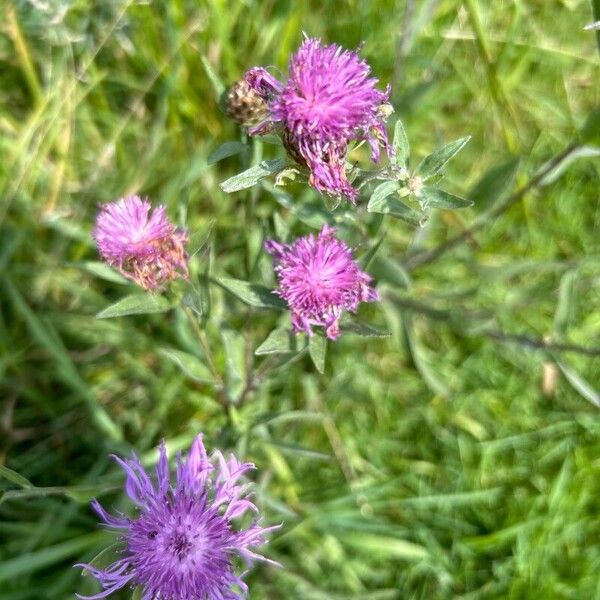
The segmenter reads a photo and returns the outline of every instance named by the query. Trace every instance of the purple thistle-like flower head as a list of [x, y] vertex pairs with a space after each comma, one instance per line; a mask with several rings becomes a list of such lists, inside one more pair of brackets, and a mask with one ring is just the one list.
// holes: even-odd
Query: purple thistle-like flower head
[[378, 162], [381, 145], [390, 153], [385, 124], [385, 111], [381, 109], [388, 102], [390, 90], [381, 91], [376, 88], [378, 80], [371, 76], [370, 66], [354, 52], [346, 50], [335, 44], [326, 46], [316, 39], [305, 38], [297, 53], [290, 59], [288, 80], [284, 86], [263, 68], [253, 68], [245, 74], [245, 81], [270, 105], [270, 122], [262, 123], [249, 130], [252, 135], [269, 132], [271, 123], [281, 123], [288, 151], [292, 157], [299, 154], [311, 171], [310, 184], [320, 191], [336, 196], [343, 195], [355, 202], [358, 194], [348, 181], [345, 173], [348, 142], [367, 139], [371, 147], [371, 160]]
[[128, 196], [115, 202], [103, 205], [97, 218], [93, 236], [96, 241], [100, 255], [108, 264], [115, 267], [126, 277], [134, 281], [146, 290], [159, 288], [179, 274], [188, 278], [187, 259], [184, 247], [187, 240], [187, 234], [173, 226], [168, 219], [165, 207], [161, 205], [151, 211], [151, 203], [136, 196]]
[[335, 237], [335, 228], [324, 225], [318, 236], [310, 235], [298, 239], [292, 244], [282, 244], [272, 240], [265, 243], [265, 250], [275, 258], [275, 271], [279, 281], [279, 287], [276, 293], [286, 300], [290, 309], [293, 328], [295, 332], [303, 331], [312, 336], [312, 326], [323, 326], [328, 337], [335, 340], [339, 335], [339, 321], [345, 309], [355, 314], [361, 302], [370, 302], [378, 300], [378, 294], [370, 285], [371, 277], [362, 271], [352, 255], [352, 251], [348, 245]]
[[257, 553], [252, 549], [265, 543], [266, 534], [277, 527], [263, 528], [255, 521], [246, 527], [235, 528], [234, 521], [249, 511], [257, 513], [257, 508], [248, 498], [249, 483], [241, 481], [247, 471], [255, 467], [249, 463], [240, 463], [232, 454], [227, 460], [217, 450], [209, 460], [200, 435], [195, 438], [186, 461], [178, 455], [175, 483], [171, 481], [165, 446], [161, 446], [154, 482], [135, 456], [129, 460], [114, 457], [126, 474], [125, 491], [139, 509], [137, 516], [130, 518], [123, 515], [111, 516], [96, 500], [91, 505], [106, 525], [120, 531], [124, 544], [121, 558], [104, 570], [88, 564], [77, 564], [101, 582], [103, 592], [80, 599], [99, 600], [126, 586], [142, 586], [142, 600], [238, 600], [245, 597], [247, 586], [235, 571], [233, 560], [238, 555], [248, 566], [256, 559], [276, 564]]

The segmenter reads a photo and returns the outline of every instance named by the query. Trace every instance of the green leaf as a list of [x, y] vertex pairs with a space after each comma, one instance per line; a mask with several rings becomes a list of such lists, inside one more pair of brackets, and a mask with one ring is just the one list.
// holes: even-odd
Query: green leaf
[[3, 465], [0, 465], [0, 476], [25, 489], [34, 488], [33, 484], [24, 477], [15, 471]]
[[[581, 141], [586, 144], [590, 144], [596, 146], [600, 146], [600, 106], [598, 106], [592, 110], [586, 119], [580, 133]], [[599, 42], [599, 51], [600, 49], [600, 29], [596, 32]], [[594, 0], [599, 6], [600, 8], [600, 0]]]
[[190, 237], [186, 247], [187, 253], [191, 257], [197, 254], [206, 247], [210, 240], [213, 228], [216, 222], [216, 219], [210, 219], [202, 228], [194, 232]]
[[367, 208], [368, 212], [387, 214], [403, 220], [413, 225], [417, 225], [421, 222], [422, 218], [420, 214], [397, 198], [395, 192], [398, 186], [396, 182], [389, 181], [381, 184], [375, 189], [369, 201]]
[[[592, 14], [594, 23], [600, 22], [600, 0], [591, 0]], [[600, 53], [600, 29], [595, 29], [596, 43], [598, 51]]]
[[[397, 181], [384, 181], [376, 187], [371, 195], [369, 202], [369, 208], [372, 204], [374, 206], [378, 206], [384, 199], [393, 194], [399, 189], [399, 185]], [[376, 211], [370, 211], [371, 212], [378, 212]]]
[[415, 174], [419, 176], [425, 181], [440, 172], [449, 160], [453, 158], [468, 142], [472, 136], [466, 136], [448, 144], [437, 150], [423, 159], [416, 169]]
[[411, 284], [410, 276], [400, 262], [384, 255], [377, 255], [373, 261], [369, 269], [369, 274], [379, 281], [384, 281], [402, 289], [407, 289]]
[[327, 195], [323, 196], [324, 203], [328, 211], [331, 212], [335, 211], [340, 205], [342, 200], [341, 196], [334, 197]]
[[98, 485], [94, 486], [65, 486], [43, 487], [34, 487], [16, 490], [9, 490], [5, 492], [0, 492], [0, 504], [10, 500], [20, 500], [32, 498], [41, 498], [51, 496], [65, 496], [74, 500], [77, 502], [86, 503], [92, 499], [101, 495], [104, 493], [108, 493], [118, 489], [116, 486], [112, 487], [104, 485]]
[[108, 318], [112, 318], [129, 315], [138, 314], [160, 313], [168, 311], [173, 307], [172, 303], [165, 298], [159, 295], [149, 294], [133, 294], [125, 297], [101, 311], [95, 317], [99, 319]]
[[582, 376], [561, 360], [556, 359], [556, 363], [569, 383], [582, 397], [598, 407], [600, 407], [600, 393]]
[[445, 398], [450, 396], [451, 392], [448, 387], [434, 370], [426, 356], [423, 348], [414, 330], [412, 316], [405, 311], [402, 317], [403, 327], [408, 349], [412, 360], [415, 367], [422, 377], [426, 385], [435, 393]]
[[215, 93], [215, 97], [218, 103], [226, 88], [220, 77], [216, 74], [207, 58], [201, 54], [200, 59], [205, 70], [207, 76], [213, 87]]
[[166, 348], [159, 348], [159, 354], [174, 363], [183, 373], [194, 381], [203, 382], [212, 382], [214, 378], [206, 365], [197, 357], [189, 353], [174, 349]]
[[229, 397], [233, 399], [238, 398], [244, 389], [244, 385], [247, 379], [246, 345], [243, 333], [240, 330], [226, 327], [221, 327], [221, 337], [225, 351], [226, 363], [226, 387]]
[[407, 168], [410, 154], [410, 148], [409, 143], [405, 129], [401, 120], [399, 119], [395, 123], [393, 142], [393, 152], [391, 162], [395, 165], [403, 168]]
[[358, 532], [352, 533], [343, 533], [340, 537], [343, 542], [352, 546], [358, 550], [371, 555], [376, 555], [413, 561], [419, 561], [428, 559], [430, 555], [426, 548], [420, 545], [397, 538], [393, 537], [375, 534]]
[[270, 175], [277, 173], [283, 169], [287, 163], [287, 159], [277, 159], [273, 160], [266, 160], [255, 166], [226, 180], [219, 185], [224, 192], [230, 193], [245, 189], [253, 186], [259, 182], [264, 178]]
[[248, 305], [260, 308], [270, 308], [285, 309], [287, 306], [285, 302], [266, 287], [258, 284], [232, 278], [222, 277], [212, 279], [218, 285]]
[[208, 287], [205, 283], [204, 278], [202, 278], [198, 287], [196, 287], [190, 284], [185, 293], [182, 299], [182, 304], [193, 310], [198, 317], [203, 317], [207, 315], [210, 309], [210, 299]]
[[376, 256], [386, 236], [385, 230], [379, 238], [364, 255], [360, 257], [359, 262], [360, 265], [363, 270], [367, 268], [371, 263]]
[[578, 275], [576, 270], [572, 269], [566, 271], [561, 278], [559, 288], [558, 300], [554, 316], [554, 331], [555, 335], [558, 339], [562, 339], [565, 335], [571, 318], [573, 313], [574, 293], [576, 280]]
[[[592, 146], [577, 146], [570, 152], [565, 155], [563, 159], [550, 170], [540, 181], [538, 185], [543, 186], [549, 185], [558, 179], [567, 169], [571, 164], [580, 158], [590, 158], [600, 156], [600, 147]], [[549, 163], [545, 163], [540, 169], [541, 172], [547, 167]]]
[[327, 454], [296, 444], [270, 439], [268, 440], [263, 440], [262, 443], [278, 448], [284, 453], [295, 457], [308, 458], [310, 459], [327, 461], [331, 460], [331, 456]]
[[224, 143], [210, 153], [207, 160], [207, 164], [210, 165], [214, 164], [226, 158], [245, 152], [249, 151], [248, 145], [235, 141], [229, 141]]
[[79, 556], [87, 550], [106, 541], [106, 535], [103, 531], [81, 536], [50, 546], [36, 550], [22, 553], [18, 556], [3, 561], [0, 565], [0, 581], [13, 580], [18, 580], [25, 575], [61, 562], [72, 557]]
[[101, 279], [111, 282], [122, 284], [130, 283], [128, 279], [123, 276], [115, 269], [99, 261], [86, 261], [84, 262], [69, 263], [68, 266], [76, 268], [87, 272]]
[[262, 413], [256, 416], [251, 426], [254, 427], [266, 424], [274, 424], [304, 422], [321, 422], [325, 417], [325, 415], [311, 411], [305, 410], [290, 410], [292, 411], [278, 412], [272, 412]]
[[295, 353], [303, 349], [303, 345], [298, 343], [298, 336], [289, 330], [284, 328], [277, 328], [270, 332], [266, 339], [262, 343], [255, 351], [255, 355], [282, 354]]
[[22, 317], [28, 328], [32, 338], [40, 344], [49, 354], [55, 362], [54, 376], [66, 383], [88, 406], [93, 420], [100, 430], [114, 442], [122, 441], [123, 435], [119, 426], [113, 421], [104, 407], [85, 381], [81, 376], [62, 340], [56, 331], [49, 322], [41, 320], [25, 301], [7, 277], [1, 279], [3, 291], [13, 303], [17, 313]]
[[468, 196], [479, 210], [484, 210], [489, 208], [504, 197], [509, 192], [513, 185], [521, 162], [519, 158], [515, 157], [503, 163], [492, 167], [484, 174], [470, 191]]
[[467, 208], [473, 205], [472, 201], [451, 194], [435, 187], [423, 186], [416, 194], [416, 195], [424, 210], [428, 208], [455, 209]]
[[310, 356], [314, 365], [319, 373], [324, 374], [325, 370], [325, 364], [327, 340], [324, 336], [318, 334], [309, 335], [309, 342], [308, 347]]
[[349, 319], [341, 321], [340, 328], [341, 331], [347, 333], [352, 333], [364, 337], [370, 337], [383, 338], [390, 337], [391, 333], [387, 331], [384, 331], [374, 328], [367, 324], [357, 321]]

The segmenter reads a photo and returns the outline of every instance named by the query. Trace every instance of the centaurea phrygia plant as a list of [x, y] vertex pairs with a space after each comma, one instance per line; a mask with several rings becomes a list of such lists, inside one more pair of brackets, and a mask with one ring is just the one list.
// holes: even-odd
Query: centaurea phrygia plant
[[370, 285], [371, 277], [362, 271], [353, 257], [351, 248], [344, 242], [335, 237], [335, 228], [324, 225], [319, 234], [301, 237], [291, 244], [282, 244], [272, 240], [265, 242], [265, 250], [275, 258], [275, 272], [279, 281], [279, 287], [275, 292], [287, 302], [290, 309], [293, 329], [297, 332], [303, 331], [312, 336], [312, 326], [324, 326], [327, 338], [336, 339], [340, 334], [339, 321], [344, 311], [355, 313], [361, 302], [370, 302], [378, 300], [378, 294]]
[[264, 68], [256, 67], [245, 73], [244, 80], [263, 100], [269, 106], [268, 119], [249, 129], [250, 134], [261, 134], [272, 130], [274, 126], [279, 127], [284, 144], [290, 156], [310, 169], [309, 184], [318, 190], [335, 197], [344, 196], [355, 202], [359, 194], [347, 179], [346, 160], [349, 144], [354, 141], [368, 140], [371, 148], [371, 158], [376, 163], [379, 159], [381, 146], [390, 151], [385, 124], [388, 113], [390, 89], [383, 91], [377, 89], [378, 80], [371, 76], [371, 67], [355, 52], [346, 50], [335, 44], [323, 45], [320, 40], [305, 38], [296, 54], [290, 58], [288, 82], [280, 82]]
[[187, 241], [187, 234], [170, 223], [164, 206], [160, 205], [151, 210], [151, 203], [136, 196], [127, 196], [115, 202], [103, 205], [97, 218], [93, 236], [96, 241], [100, 255], [108, 264], [116, 268], [125, 276], [147, 290], [160, 288], [179, 275], [188, 278], [187, 257], [184, 246]]
[[200, 435], [197, 435], [185, 461], [178, 455], [175, 482], [171, 481], [169, 466], [165, 446], [161, 445], [154, 483], [136, 456], [128, 460], [114, 457], [126, 474], [125, 492], [138, 507], [136, 517], [112, 516], [94, 499], [92, 506], [106, 525], [120, 531], [123, 542], [122, 557], [104, 570], [88, 564], [77, 565], [92, 574], [102, 585], [103, 591], [95, 595], [81, 598], [101, 599], [126, 586], [142, 586], [142, 600], [236, 600], [245, 597], [247, 587], [234, 567], [235, 557], [240, 557], [248, 566], [255, 559], [271, 562], [251, 549], [265, 543], [266, 533], [276, 527], [263, 528], [255, 520], [245, 527], [235, 527], [235, 521], [249, 511], [257, 512], [257, 508], [248, 498], [249, 483], [240, 482], [246, 472], [255, 467], [249, 463], [241, 463], [232, 455], [227, 459], [217, 450], [209, 460]]

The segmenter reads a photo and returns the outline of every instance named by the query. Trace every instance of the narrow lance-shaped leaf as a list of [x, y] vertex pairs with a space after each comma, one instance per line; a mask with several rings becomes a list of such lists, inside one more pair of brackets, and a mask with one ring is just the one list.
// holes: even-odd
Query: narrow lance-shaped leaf
[[417, 336], [414, 331], [411, 315], [406, 310], [403, 314], [403, 327], [409, 353], [416, 368], [422, 376], [425, 383], [433, 392], [443, 397], [449, 397], [451, 392], [447, 385], [446, 385], [435, 371], [427, 359], [424, 351]]
[[309, 337], [309, 353], [313, 363], [319, 373], [324, 374], [325, 370], [325, 364], [327, 341], [325, 337], [318, 334], [314, 334]]
[[594, 28], [592, 29], [595, 33], [598, 52], [600, 52], [600, 0], [591, 0], [592, 13], [594, 21]]
[[194, 381], [203, 382], [211, 382], [213, 377], [208, 367], [203, 364], [199, 358], [189, 353], [169, 348], [159, 348], [159, 354], [174, 363], [183, 373]]
[[405, 540], [393, 537], [376, 534], [358, 532], [342, 533], [341, 538], [343, 542], [354, 547], [358, 550], [370, 555], [375, 554], [381, 556], [388, 557], [410, 561], [422, 561], [429, 558], [429, 554], [425, 547]]
[[566, 334], [573, 311], [575, 285], [577, 278], [577, 271], [573, 269], [565, 272], [561, 278], [559, 288], [558, 301], [554, 316], [554, 332], [558, 339], [562, 339]]
[[226, 180], [220, 184], [221, 189], [228, 193], [234, 192], [252, 187], [266, 177], [279, 172], [287, 165], [287, 159], [276, 159], [274, 160], [266, 160], [253, 167]]
[[96, 316], [98, 319], [119, 317], [128, 315], [158, 313], [166, 312], [173, 307], [172, 303], [165, 298], [159, 295], [147, 294], [133, 294], [125, 297], [101, 311]]
[[377, 280], [389, 283], [396, 287], [404, 289], [408, 288], [411, 284], [410, 275], [402, 265], [399, 260], [395, 260], [383, 254], [376, 256], [369, 268], [369, 273]]
[[220, 77], [216, 74], [207, 58], [200, 54], [200, 59], [205, 70], [207, 76], [211, 83], [214, 90], [217, 101], [219, 101], [221, 97], [225, 90], [225, 86]]
[[286, 308], [286, 303], [269, 289], [262, 285], [232, 278], [222, 277], [212, 279], [214, 282], [227, 291], [235, 296], [240, 300], [249, 305], [259, 308], [273, 308], [282, 309]]
[[0, 465], [0, 477], [8, 480], [25, 489], [32, 488], [33, 484], [28, 480], [17, 472], [3, 465]]
[[473, 201], [478, 210], [484, 210], [489, 208], [504, 197], [513, 186], [520, 163], [519, 157], [514, 157], [505, 162], [494, 166], [487, 170], [484, 174], [468, 193], [468, 197]]
[[586, 379], [565, 363], [557, 358], [556, 363], [571, 386], [584, 398], [596, 406], [600, 408], [600, 394]]
[[[544, 186], [554, 182], [562, 175], [573, 162], [580, 158], [592, 158], [600, 156], [600, 147], [592, 146], [579, 146], [572, 149], [572, 151], [565, 155], [561, 161], [557, 164], [543, 177], [539, 183], [540, 186]], [[544, 171], [548, 167], [549, 163], [547, 163], [540, 168], [540, 171]]]
[[456, 196], [437, 188], [425, 186], [416, 193], [416, 195], [423, 209], [430, 208], [457, 209], [469, 207], [473, 205], [473, 201]]
[[208, 156], [207, 163], [211, 165], [231, 156], [239, 154], [243, 152], [248, 152], [249, 148], [247, 144], [235, 141], [229, 141], [224, 143], [217, 148]]
[[288, 329], [282, 328], [277, 328], [270, 332], [266, 339], [262, 343], [255, 351], [255, 355], [282, 354], [294, 353], [303, 349], [304, 343], [299, 343], [299, 338]]
[[374, 328], [367, 324], [357, 321], [348, 319], [343, 321], [340, 325], [340, 330], [344, 333], [352, 333], [364, 337], [386, 338], [391, 336], [390, 332], [381, 330]]
[[396, 195], [397, 183], [392, 181], [388, 181], [381, 184], [376, 188], [369, 201], [367, 208], [368, 212], [387, 214], [403, 220], [413, 225], [417, 225], [421, 222], [422, 216], [413, 209], [402, 202]]
[[[583, 143], [598, 146], [600, 146], [600, 106], [596, 106], [590, 113], [585, 121], [580, 133], [580, 138]], [[592, 1], [599, 6], [598, 10], [600, 15], [600, 0], [594, 0]], [[600, 28], [597, 32], [599, 43], [599, 51], [600, 49]]]
[[470, 136], [466, 136], [448, 144], [437, 150], [423, 159], [416, 169], [415, 174], [419, 176], [425, 181], [440, 172], [448, 161], [456, 155], [470, 140]]
[[408, 162], [410, 154], [410, 148], [408, 138], [402, 122], [399, 118], [395, 123], [393, 142], [393, 152], [391, 162], [396, 166], [404, 168], [408, 167]]
[[202, 228], [192, 233], [187, 244], [187, 252], [191, 258], [205, 248], [210, 240], [213, 228], [216, 222], [216, 219], [210, 219]]
[[245, 350], [245, 340], [242, 332], [231, 328], [223, 327], [220, 332], [225, 352], [226, 360], [226, 387], [229, 397], [233, 399], [238, 398], [244, 388], [244, 383], [247, 379], [247, 368]]
[[363, 270], [367, 268], [371, 262], [376, 256], [386, 236], [386, 232], [384, 231], [377, 241], [373, 245], [359, 260], [360, 265]]
[[128, 279], [122, 276], [117, 270], [102, 262], [96, 261], [84, 261], [86, 262], [70, 263], [69, 266], [80, 269], [106, 281], [122, 284], [127, 284], [131, 282]]

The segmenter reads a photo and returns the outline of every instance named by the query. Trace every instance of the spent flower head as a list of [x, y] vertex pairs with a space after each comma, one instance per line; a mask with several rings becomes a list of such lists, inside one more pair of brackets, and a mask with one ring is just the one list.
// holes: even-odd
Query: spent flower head
[[323, 326], [329, 339], [335, 339], [340, 335], [339, 322], [344, 310], [355, 313], [361, 302], [370, 302], [378, 300], [378, 294], [370, 285], [371, 277], [362, 271], [353, 257], [351, 248], [344, 242], [335, 237], [335, 228], [325, 225], [317, 236], [312, 234], [300, 238], [291, 244], [282, 244], [272, 240], [265, 242], [265, 250], [275, 258], [275, 272], [279, 281], [279, 288], [274, 292], [285, 299], [290, 309], [293, 328], [296, 332], [303, 331], [312, 336], [312, 326]]
[[135, 517], [110, 515], [95, 499], [91, 505], [106, 525], [120, 531], [123, 543], [122, 556], [106, 569], [97, 568], [89, 564], [77, 564], [100, 581], [103, 591], [93, 596], [78, 597], [99, 600], [126, 586], [142, 586], [142, 600], [234, 600], [246, 597], [247, 587], [242, 579], [244, 573], [237, 575], [233, 558], [240, 557], [248, 566], [256, 559], [273, 563], [252, 549], [265, 543], [266, 534], [277, 527], [263, 528], [255, 520], [245, 527], [235, 526], [235, 521], [249, 511], [257, 513], [257, 508], [248, 498], [249, 483], [242, 482], [244, 474], [255, 467], [249, 463], [241, 463], [232, 455], [227, 459], [217, 450], [209, 460], [201, 438], [198, 434], [185, 461], [178, 454], [175, 482], [171, 480], [167, 456], [164, 444], [160, 448], [154, 482], [135, 455], [129, 460], [114, 457], [126, 474], [125, 491], [138, 508]]
[[337, 44], [323, 45], [320, 40], [306, 37], [297, 52], [290, 58], [288, 82], [282, 83], [264, 69], [257, 66], [246, 73], [244, 79], [269, 106], [269, 118], [249, 130], [251, 134], [261, 134], [271, 130], [273, 124], [278, 124], [282, 130], [286, 147], [290, 156], [302, 164], [306, 164], [311, 172], [309, 183], [321, 192], [336, 196], [344, 195], [354, 202], [359, 194], [349, 183], [346, 173], [346, 159], [349, 142], [367, 140], [371, 148], [371, 159], [376, 162], [380, 159], [380, 145], [390, 152], [385, 123], [389, 112], [382, 108], [387, 105], [390, 89], [383, 91], [377, 89], [378, 80], [371, 76], [371, 67], [355, 52], [343, 49]]
[[188, 278], [187, 257], [184, 246], [187, 241], [187, 234], [171, 224], [167, 216], [165, 207], [161, 205], [151, 210], [151, 203], [136, 196], [128, 196], [117, 201], [103, 205], [97, 218], [93, 235], [102, 258], [110, 265], [117, 268], [124, 276], [134, 281], [146, 290], [160, 288], [178, 275]]

